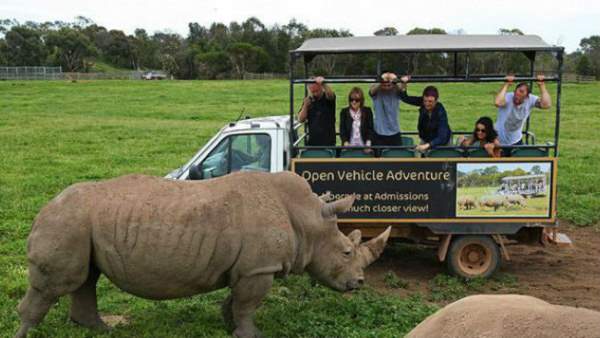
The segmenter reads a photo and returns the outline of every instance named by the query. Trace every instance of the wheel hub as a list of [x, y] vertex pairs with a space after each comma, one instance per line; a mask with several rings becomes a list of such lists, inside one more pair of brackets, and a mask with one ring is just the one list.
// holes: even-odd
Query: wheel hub
[[483, 274], [489, 267], [491, 263], [491, 253], [488, 248], [484, 246], [477, 243], [470, 243], [463, 247], [460, 253], [458, 262], [460, 267], [466, 274], [475, 276]]
[[480, 259], [480, 255], [479, 253], [475, 251], [472, 251], [468, 253], [468, 261], [471, 263], [477, 263]]

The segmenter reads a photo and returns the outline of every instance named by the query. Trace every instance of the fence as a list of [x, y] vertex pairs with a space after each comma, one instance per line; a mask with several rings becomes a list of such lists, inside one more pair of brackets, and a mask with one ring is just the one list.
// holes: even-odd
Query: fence
[[113, 72], [101, 73], [97, 72], [91, 73], [72, 73], [70, 72], [62, 73], [62, 79], [69, 80], [138, 80], [142, 79], [143, 72], [139, 71], [132, 71], [128, 72]]
[[112, 80], [138, 80], [142, 78], [143, 71], [133, 71], [111, 72], [102, 73], [98, 72], [91, 73], [69, 72], [62, 72], [62, 67], [28, 66], [21, 67], [0, 67], [0, 80]]
[[276, 73], [255, 73], [245, 72], [244, 75], [244, 79], [247, 80], [262, 80], [283, 79], [288, 79], [288, 74], [282, 73], [284, 74]]
[[57, 80], [62, 79], [62, 71], [61, 67], [56, 67], [34, 66], [31, 67], [27, 66], [21, 67], [0, 67], [0, 80]]
[[567, 82], [574, 82], [578, 83], [585, 82], [591, 82], [596, 81], [596, 77], [594, 76], [579, 75], [574, 73], [565, 73], [563, 77], [564, 81]]

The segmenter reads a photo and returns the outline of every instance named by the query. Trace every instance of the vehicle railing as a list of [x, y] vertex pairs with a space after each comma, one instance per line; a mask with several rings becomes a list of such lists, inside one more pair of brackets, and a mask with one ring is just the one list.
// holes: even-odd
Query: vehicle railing
[[305, 133], [296, 140], [293, 145], [294, 145], [294, 147], [298, 146], [298, 144], [306, 139], [306, 138], [308, 134], [309, 133]]
[[[524, 145], [532, 145], [537, 148], [550, 148], [554, 149], [554, 145], [551, 141], [544, 144], [536, 145], [536, 137], [534, 133], [529, 131], [524, 131], [522, 133], [524, 137], [525, 135], [526, 141]], [[309, 133], [303, 133], [293, 144], [294, 147], [298, 147], [299, 144], [306, 139]], [[466, 136], [472, 135], [472, 131], [453, 131], [452, 134], [453, 136], [457, 135]], [[404, 132], [401, 132], [401, 135], [408, 135], [412, 136], [414, 135], [418, 135], [418, 131], [408, 131]], [[299, 123], [294, 129], [298, 129], [303, 123]], [[460, 145], [456, 145], [453, 147], [461, 147]], [[336, 137], [340, 135], [339, 133], [336, 133]], [[528, 141], [531, 140], [531, 143]]]
[[[338, 150], [351, 149], [407, 149], [414, 150], [417, 145], [403, 145], [397, 146], [387, 145], [355, 146], [345, 146], [337, 145], [335, 146], [295, 146], [295, 149], [299, 150], [326, 149]], [[547, 143], [549, 144], [545, 144], [517, 145], [501, 145], [497, 148], [506, 149], [553, 149], [555, 144]], [[448, 145], [443, 146], [436, 146], [430, 149], [441, 149], [464, 150], [469, 150], [484, 149], [480, 146], [474, 145], [470, 146]]]
[[[503, 82], [506, 80], [505, 76], [467, 76], [463, 77], [451, 76], [411, 76], [410, 82], [414, 83], [423, 82]], [[325, 79], [325, 83], [378, 83], [382, 81], [379, 78], [371, 76], [367, 77], [357, 76], [359, 77], [329, 77]], [[533, 81], [537, 81], [537, 77], [531, 76], [519, 76], [514, 78], [514, 83]], [[297, 78], [290, 81], [295, 84], [315, 83], [315, 78]], [[544, 82], [555, 82], [559, 81], [559, 76], [548, 76], [544, 78]], [[394, 82], [400, 82], [399, 79]]]

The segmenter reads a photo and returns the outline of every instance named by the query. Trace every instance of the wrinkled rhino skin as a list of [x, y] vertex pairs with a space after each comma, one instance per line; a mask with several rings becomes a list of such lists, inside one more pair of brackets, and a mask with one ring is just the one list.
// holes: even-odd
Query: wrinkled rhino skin
[[535, 297], [509, 294], [510, 295], [477, 295], [466, 297], [448, 305], [426, 318], [409, 333], [405, 338], [448, 338], [481, 337], [489, 338], [522, 337], [550, 338], [559, 337], [582, 338], [600, 338], [600, 312], [582, 308], [578, 308], [551, 304]]
[[234, 336], [253, 337], [260, 335], [253, 322], [253, 314], [272, 285], [274, 276], [308, 272], [312, 277], [337, 290], [344, 291], [359, 287], [363, 281], [363, 269], [382, 253], [391, 229], [365, 243], [360, 243], [360, 233], [357, 229], [346, 237], [337, 229], [336, 214], [349, 210], [354, 200], [354, 196], [328, 203], [314, 195], [306, 181], [296, 174], [285, 172], [276, 174], [260, 173], [239, 173], [204, 181], [176, 181], [141, 175], [130, 175], [106, 181], [76, 184], [67, 188], [44, 207], [37, 216], [28, 239], [29, 289], [18, 307], [22, 325], [15, 337], [26, 337], [28, 329], [39, 323], [60, 296], [71, 294], [70, 319], [86, 327], [106, 328], [97, 311], [96, 283], [101, 273], [124, 291], [145, 298], [161, 300], [185, 297], [225, 287], [231, 287], [231, 294], [222, 307], [225, 320], [235, 328]]

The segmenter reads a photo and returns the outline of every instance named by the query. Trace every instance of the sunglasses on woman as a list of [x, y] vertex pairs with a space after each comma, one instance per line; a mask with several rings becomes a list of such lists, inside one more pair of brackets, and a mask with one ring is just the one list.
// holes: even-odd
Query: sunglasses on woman
[[350, 102], [359, 102], [362, 100], [359, 98], [352, 98], [351, 97]]
[[476, 132], [486, 133], [486, 130], [485, 129], [477, 128], [476, 127]]

